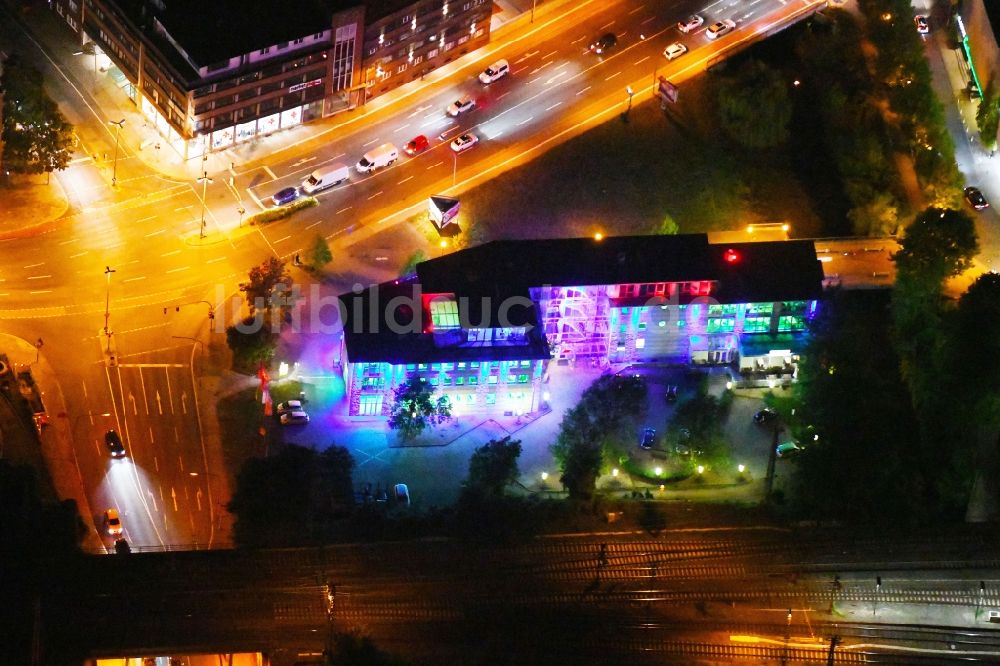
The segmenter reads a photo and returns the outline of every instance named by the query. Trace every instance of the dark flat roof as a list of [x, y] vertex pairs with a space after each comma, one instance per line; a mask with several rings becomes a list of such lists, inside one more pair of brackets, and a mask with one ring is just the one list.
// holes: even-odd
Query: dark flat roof
[[[783, 241], [710, 245], [705, 234], [686, 235], [556, 239], [491, 242], [418, 264], [416, 280], [387, 282], [359, 294], [342, 295], [346, 308], [345, 337], [350, 361], [385, 361], [395, 363], [548, 358], [547, 344], [538, 325], [538, 309], [530, 304], [530, 288], [546, 286], [583, 286], [657, 282], [716, 281], [712, 297], [722, 304], [817, 299], [822, 296], [823, 271], [811, 241]], [[435, 346], [433, 335], [419, 332], [396, 333], [387, 325], [385, 304], [395, 297], [414, 298], [414, 290], [419, 282], [419, 294], [454, 294], [468, 322], [498, 322], [504, 314], [509, 325], [531, 327], [530, 343], [519, 347], [442, 348]], [[393, 318], [403, 325], [422, 304], [414, 302], [413, 308], [395, 308]], [[515, 297], [519, 305], [508, 307]]]

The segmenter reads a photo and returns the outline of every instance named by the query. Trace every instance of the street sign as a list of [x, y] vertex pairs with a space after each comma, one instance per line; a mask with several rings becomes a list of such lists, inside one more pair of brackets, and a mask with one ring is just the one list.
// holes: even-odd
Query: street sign
[[658, 77], [658, 89], [657, 91], [662, 100], [671, 103], [677, 103], [679, 91], [677, 86], [671, 83], [662, 76]]

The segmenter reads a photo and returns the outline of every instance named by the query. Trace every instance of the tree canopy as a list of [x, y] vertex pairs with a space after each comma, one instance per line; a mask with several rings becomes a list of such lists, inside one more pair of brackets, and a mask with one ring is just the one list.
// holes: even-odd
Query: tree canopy
[[518, 465], [517, 461], [522, 451], [521, 440], [512, 440], [510, 435], [498, 440], [491, 440], [480, 447], [476, 448], [470, 459], [467, 485], [471, 488], [477, 489], [494, 496], [502, 495], [506, 486], [518, 479]]
[[737, 142], [749, 148], [767, 148], [782, 144], [788, 137], [788, 128], [792, 115], [792, 104], [787, 84], [781, 73], [759, 60], [749, 60], [740, 67], [734, 76], [722, 78], [718, 87], [718, 106], [722, 128]]
[[394, 399], [389, 418], [388, 424], [391, 429], [396, 430], [404, 441], [413, 439], [418, 436], [428, 427], [440, 424], [451, 418], [451, 405], [447, 397], [443, 395], [434, 400], [434, 388], [417, 374], [413, 374], [403, 383], [395, 389]]
[[900, 243], [901, 249], [892, 256], [898, 271], [908, 277], [919, 278], [920, 282], [939, 287], [944, 280], [959, 274], [971, 266], [973, 257], [980, 251], [974, 223], [970, 216], [962, 211], [932, 207], [927, 209], [907, 227], [905, 235]]

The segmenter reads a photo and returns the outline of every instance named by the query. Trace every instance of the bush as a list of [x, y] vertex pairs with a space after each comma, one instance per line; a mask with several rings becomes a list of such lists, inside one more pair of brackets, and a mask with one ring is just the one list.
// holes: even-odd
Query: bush
[[299, 199], [288, 205], [270, 208], [254, 214], [248, 217], [247, 221], [249, 225], [265, 224], [271, 222], [287, 218], [296, 212], [300, 210], [317, 206], [319, 202], [315, 197], [306, 197]]

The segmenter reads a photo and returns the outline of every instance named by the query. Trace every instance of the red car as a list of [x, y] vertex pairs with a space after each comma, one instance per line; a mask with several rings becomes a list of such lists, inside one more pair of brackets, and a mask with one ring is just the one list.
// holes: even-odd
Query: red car
[[422, 135], [419, 135], [415, 137], [404, 146], [404, 151], [407, 155], [412, 156], [424, 151], [429, 147], [429, 142], [426, 136]]

